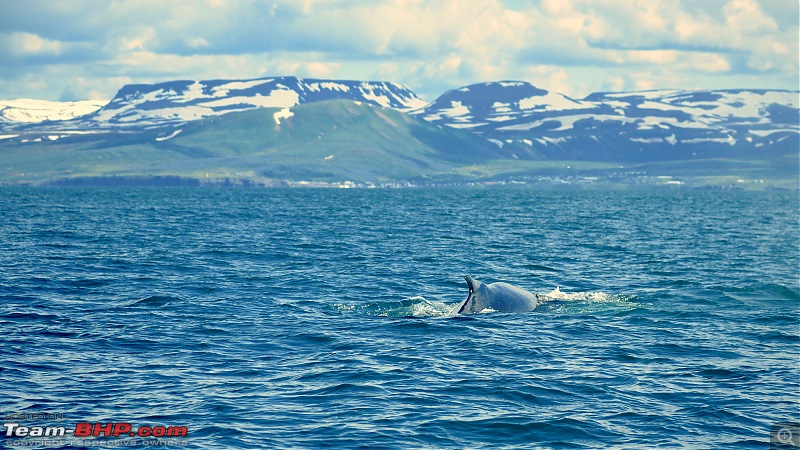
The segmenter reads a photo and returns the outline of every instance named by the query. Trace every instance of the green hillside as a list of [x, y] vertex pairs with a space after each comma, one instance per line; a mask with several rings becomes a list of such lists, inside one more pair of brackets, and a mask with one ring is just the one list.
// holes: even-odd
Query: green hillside
[[0, 168], [0, 181], [7, 183], [43, 183], [66, 178], [89, 177], [112, 177], [173, 176], [193, 178], [234, 178], [265, 182], [284, 180], [383, 182], [431, 177], [447, 176], [466, 164], [478, 164], [502, 157], [497, 147], [467, 132], [431, 124], [420, 119], [394, 110], [340, 100], [305, 104], [292, 108], [292, 117], [275, 119], [278, 109], [259, 109], [225, 115], [185, 124], [179, 127], [133, 132], [110, 132], [93, 135], [70, 136], [52, 140], [45, 134], [24, 136], [29, 142], [0, 142], [0, 150], [4, 164]]
[[282, 185], [285, 181], [383, 183], [412, 181], [419, 184], [514, 181], [542, 185], [588, 187], [592, 185], [635, 186], [661, 185], [694, 187], [721, 186], [754, 189], [776, 187], [797, 189], [800, 153], [793, 151], [780, 158], [760, 155], [638, 163], [545, 160], [541, 155], [531, 155], [534, 159], [516, 160], [509, 154], [511, 146], [499, 147], [466, 130], [437, 125], [395, 110], [347, 100], [337, 100], [303, 104], [291, 109], [292, 116], [282, 119], [280, 109], [259, 109], [227, 114], [171, 127], [131, 130], [108, 130], [91, 134], [70, 134], [65, 131], [42, 132], [43, 126], [17, 137], [0, 140], [0, 184], [125, 184], [190, 184], [231, 182]]

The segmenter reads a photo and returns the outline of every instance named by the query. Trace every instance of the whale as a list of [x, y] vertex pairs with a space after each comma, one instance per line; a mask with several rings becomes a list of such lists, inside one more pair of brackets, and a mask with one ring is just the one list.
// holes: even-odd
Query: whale
[[467, 299], [459, 303], [454, 309], [456, 314], [474, 314], [486, 309], [502, 312], [513, 312], [520, 313], [532, 311], [540, 304], [538, 295], [504, 282], [499, 282], [488, 284], [480, 282], [469, 276], [465, 276], [469, 291]]

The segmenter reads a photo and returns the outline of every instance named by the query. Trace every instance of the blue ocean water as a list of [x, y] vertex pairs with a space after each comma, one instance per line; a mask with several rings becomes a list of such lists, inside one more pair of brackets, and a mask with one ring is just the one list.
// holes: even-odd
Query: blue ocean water
[[[2, 414], [61, 413], [65, 418], [28, 424], [70, 426], [78, 422], [126, 422], [135, 425], [187, 426], [187, 448], [585, 448], [683, 446], [695, 448], [766, 448], [773, 423], [800, 419], [800, 205], [797, 192], [583, 191], [466, 188], [413, 190], [169, 189], [2, 189], [0, 193], [0, 332], [4, 356], [0, 364]], [[452, 307], [467, 296], [466, 274], [485, 282], [505, 281], [548, 298], [536, 311], [523, 314], [491, 312], [453, 317]]]

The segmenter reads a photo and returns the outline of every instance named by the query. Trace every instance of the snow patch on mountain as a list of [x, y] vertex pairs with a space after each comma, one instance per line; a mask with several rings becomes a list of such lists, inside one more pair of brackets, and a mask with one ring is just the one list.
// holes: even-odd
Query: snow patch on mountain
[[166, 136], [161, 136], [156, 138], [155, 140], [159, 142], [163, 141], [168, 140], [176, 136], [182, 132], [182, 129], [177, 129], [170, 134]]
[[283, 119], [287, 119], [293, 116], [295, 114], [288, 108], [284, 108], [273, 114], [273, 117], [276, 123], [276, 125], [280, 125], [280, 120]]
[[519, 100], [519, 108], [523, 110], [564, 111], [562, 110], [584, 109], [590, 106], [561, 94], [550, 92], [546, 92], [548, 94], [529, 97]]
[[[679, 148], [687, 155], [697, 155], [711, 148], [761, 149], [800, 138], [800, 96], [797, 91], [744, 90], [686, 91], [671, 89], [616, 93], [594, 93], [582, 99], [574, 99], [559, 93], [540, 89], [528, 83], [503, 81], [470, 85], [447, 92], [423, 108], [410, 112], [438, 125], [470, 130], [496, 144], [512, 145], [532, 143], [534, 154], [561, 157], [593, 158], [594, 147], [612, 145], [614, 149], [607, 154], [627, 154], [632, 157], [646, 159], [648, 152], [663, 152], [657, 156], [663, 159], [664, 152]], [[553, 147], [562, 148], [562, 153], [553, 153]]]
[[418, 98], [414, 92], [404, 86], [389, 82], [316, 80], [293, 77], [274, 77], [254, 80], [209, 80], [205, 81], [185, 80], [148, 85], [129, 85], [122, 88], [111, 102], [89, 119], [97, 124], [108, 126], [157, 126], [257, 108], [290, 108], [298, 104], [337, 99], [348, 99], [378, 106], [406, 111], [424, 106], [425, 102]]
[[0, 121], [33, 123], [45, 121], [61, 121], [71, 119], [92, 113], [103, 107], [103, 106], [109, 102], [100, 100], [90, 100], [66, 102], [58, 102], [42, 100], [28, 99], [18, 99], [14, 100], [0, 100]]
[[224, 97], [228, 95], [230, 91], [239, 91], [248, 90], [255, 87], [271, 82], [271, 79], [261, 79], [263, 80], [237, 81], [231, 82], [212, 88], [213, 97]]
[[388, 82], [305, 79], [290, 76], [245, 80], [179, 80], [155, 84], [136, 84], [124, 86], [110, 102], [46, 102], [30, 100], [0, 101], [0, 131], [5, 141], [15, 141], [23, 133], [37, 134], [33, 138], [20, 137], [19, 142], [57, 140], [72, 133], [98, 133], [116, 129], [131, 131], [167, 127], [157, 140], [166, 140], [178, 135], [172, 128], [187, 122], [255, 108], [275, 108], [273, 118], [279, 127], [293, 115], [291, 108], [301, 104], [331, 100], [345, 100], [407, 112], [439, 126], [467, 130], [487, 140], [511, 158], [636, 159], [706, 156], [711, 148], [718, 157], [728, 151], [791, 151], [800, 140], [800, 96], [797, 91], [759, 90], [722, 90], [690, 91], [667, 89], [636, 92], [595, 93], [581, 99], [542, 89], [522, 81], [503, 81], [474, 84], [449, 91], [427, 104], [404, 85]]
[[333, 82], [319, 82], [317, 83], [307, 83], [306, 87], [313, 92], [318, 92], [322, 90], [339, 91], [343, 92], [347, 92], [350, 90], [348, 86], [339, 83]]

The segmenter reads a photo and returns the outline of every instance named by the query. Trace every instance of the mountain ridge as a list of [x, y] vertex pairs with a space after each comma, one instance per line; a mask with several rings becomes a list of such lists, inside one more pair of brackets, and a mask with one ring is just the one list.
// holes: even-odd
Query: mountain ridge
[[761, 148], [776, 147], [780, 139], [790, 139], [795, 143], [800, 132], [800, 104], [797, 91], [753, 90], [748, 89], [705, 91], [661, 90], [620, 93], [593, 93], [583, 99], [576, 99], [541, 89], [524, 82], [490, 82], [471, 85], [447, 92], [425, 107], [411, 112], [433, 123], [468, 129], [488, 139], [501, 147], [510, 147], [516, 157], [531, 158], [609, 160], [614, 159], [596, 150], [604, 139], [611, 139], [622, 159], [668, 159], [671, 153], [682, 156], [702, 153], [712, 147], [716, 153], [729, 150], [739, 153]]
[[[229, 141], [244, 142], [241, 155], [230, 149], [236, 170], [230, 173], [243, 173], [243, 160], [263, 168], [258, 172], [246, 172], [253, 178], [307, 177], [318, 180], [358, 174], [369, 180], [407, 179], [445, 175], [461, 179], [506, 176], [528, 167], [527, 177], [543, 176], [539, 168], [557, 167], [548, 162], [579, 161], [598, 163], [591, 167], [616, 167], [676, 162], [692, 174], [694, 166], [713, 171], [707, 161], [718, 161], [733, 178], [736, 167], [749, 166], [760, 178], [779, 171], [782, 178], [800, 157], [800, 102], [797, 91], [754, 89], [689, 91], [677, 89], [593, 93], [581, 99], [540, 88], [524, 81], [508, 80], [475, 84], [448, 91], [426, 104], [413, 91], [398, 83], [273, 77], [247, 80], [181, 80], [152, 84], [125, 85], [109, 103], [84, 116], [36, 122], [0, 121], [0, 154], [26, 170], [8, 170], [1, 181], [21, 182], [18, 174], [35, 172], [37, 165], [48, 166], [47, 157], [68, 160], [75, 168], [64, 167], [48, 176], [78, 176], [89, 164], [80, 158], [122, 158], [138, 168], [135, 176], [145, 176], [150, 166], [158, 177], [201, 173], [183, 170], [193, 165], [215, 171], [207, 162], [221, 163], [209, 142], [224, 148]], [[361, 155], [347, 163], [365, 166], [353, 172], [341, 165], [333, 172], [325, 168], [336, 164], [319, 162], [324, 128], [338, 123], [336, 148], [341, 154], [325, 154], [340, 163], [343, 155]], [[204, 128], [208, 141], [182, 145], [197, 126]], [[265, 122], [283, 133], [267, 133], [263, 119], [257, 126], [248, 113], [270, 118]], [[89, 175], [130, 172], [116, 165], [112, 169], [94, 168]], [[264, 147], [293, 156], [283, 164], [275, 154], [265, 158]], [[181, 169], [171, 174], [162, 163], [177, 158]], [[317, 107], [316, 120], [309, 122], [295, 115], [300, 111], [307, 115]], [[248, 126], [252, 135], [271, 137], [274, 141], [244, 138]], [[284, 169], [272, 170], [264, 166], [275, 163]], [[370, 113], [353, 114], [353, 108], [362, 108]], [[91, 152], [98, 149], [119, 149], [108, 153]], [[142, 152], [137, 156], [128, 152], [131, 148]], [[183, 157], [197, 159], [191, 165]], [[233, 140], [232, 130], [241, 136]]]
[[46, 121], [60, 121], [78, 118], [92, 113], [106, 105], [109, 101], [95, 100], [83, 100], [62, 102], [20, 98], [22, 99], [0, 100], [0, 122], [35, 123]]
[[154, 84], [137, 84], [124, 86], [107, 105], [96, 112], [85, 117], [86, 121], [121, 126], [146, 126], [178, 123], [217, 115], [263, 107], [290, 108], [299, 104], [330, 100], [353, 100], [401, 110], [416, 109], [424, 104], [410, 89], [397, 83], [378, 81], [332, 80], [284, 76], [242, 80], [180, 80]]

